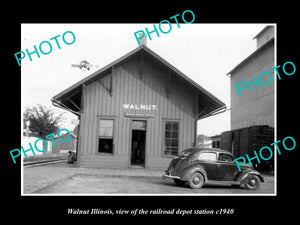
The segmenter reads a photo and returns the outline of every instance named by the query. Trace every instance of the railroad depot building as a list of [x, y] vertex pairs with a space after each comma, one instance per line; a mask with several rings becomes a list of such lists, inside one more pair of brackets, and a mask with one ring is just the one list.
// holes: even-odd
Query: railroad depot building
[[106, 66], [100, 69], [53, 97], [52, 101], [54, 105], [72, 112], [77, 115], [80, 122], [79, 127], [79, 135], [77, 153], [79, 167], [118, 168], [124, 168], [137, 166], [154, 169], [165, 169], [174, 155], [178, 155], [182, 150], [196, 145], [197, 124], [198, 120], [212, 115], [226, 108], [225, 104], [166, 61], [161, 57], [144, 45], [140, 46]]

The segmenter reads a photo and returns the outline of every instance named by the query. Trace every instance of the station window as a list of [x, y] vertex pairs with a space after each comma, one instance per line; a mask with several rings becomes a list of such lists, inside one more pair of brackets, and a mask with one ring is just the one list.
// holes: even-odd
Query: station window
[[173, 156], [178, 155], [179, 141], [179, 122], [177, 121], [165, 121], [164, 126], [164, 155], [167, 156]]
[[99, 129], [98, 134], [99, 138], [98, 147], [98, 152], [105, 153], [113, 153], [113, 140], [114, 120], [112, 119], [99, 119]]

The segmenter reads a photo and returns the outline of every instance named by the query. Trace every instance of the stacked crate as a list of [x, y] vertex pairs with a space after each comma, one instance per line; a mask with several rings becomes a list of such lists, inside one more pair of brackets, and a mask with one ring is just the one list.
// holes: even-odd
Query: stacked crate
[[[232, 153], [235, 158], [248, 154], [250, 158], [254, 156], [253, 151], [255, 150], [258, 152], [262, 147], [266, 146], [270, 146], [270, 144], [274, 142], [274, 128], [264, 125], [259, 126], [254, 126], [223, 132], [221, 135], [221, 148], [228, 151]], [[255, 167], [258, 167], [255, 169], [266, 170], [272, 168], [274, 164], [274, 159], [272, 158], [271, 160], [263, 161], [262, 159], [260, 164], [257, 163]], [[262, 151], [263, 157], [268, 158], [269, 151]]]

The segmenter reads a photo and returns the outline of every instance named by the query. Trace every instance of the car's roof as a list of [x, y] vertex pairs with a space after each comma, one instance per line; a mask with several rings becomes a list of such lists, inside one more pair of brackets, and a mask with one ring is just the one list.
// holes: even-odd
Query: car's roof
[[220, 154], [220, 152], [223, 153], [230, 153], [229, 151], [218, 148], [214, 148], [202, 147], [192, 147], [194, 148], [185, 149], [184, 151], [196, 152], [203, 151], [219, 152]]

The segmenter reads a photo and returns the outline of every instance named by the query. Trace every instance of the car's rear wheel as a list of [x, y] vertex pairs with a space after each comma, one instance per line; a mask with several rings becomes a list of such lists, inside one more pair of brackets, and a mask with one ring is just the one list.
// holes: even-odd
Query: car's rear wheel
[[179, 186], [184, 186], [186, 183], [187, 182], [179, 179], [174, 178], [174, 183]]
[[192, 174], [189, 179], [189, 186], [194, 189], [198, 189], [202, 187], [204, 183], [204, 178], [202, 174], [198, 172], [196, 172]]
[[251, 175], [248, 179], [247, 183], [245, 183], [245, 187], [249, 190], [254, 190], [258, 189], [260, 185], [260, 181], [259, 177], [255, 175]]

